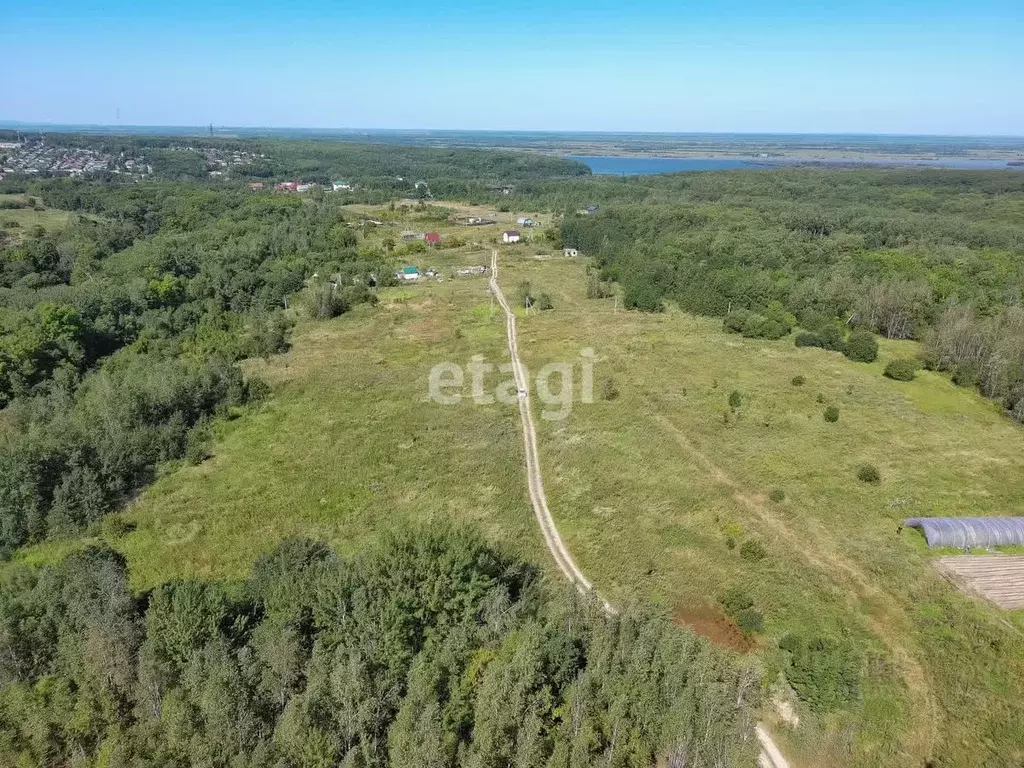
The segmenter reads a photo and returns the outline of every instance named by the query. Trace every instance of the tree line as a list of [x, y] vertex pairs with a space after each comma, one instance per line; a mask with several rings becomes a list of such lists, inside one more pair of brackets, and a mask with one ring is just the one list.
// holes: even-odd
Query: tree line
[[[657, 312], [665, 299], [698, 314], [726, 317], [726, 328], [752, 336], [780, 339], [797, 326], [812, 334], [803, 338], [809, 345], [846, 351], [851, 331], [868, 331], [895, 339], [917, 339], [926, 342], [925, 364], [953, 372], [958, 383], [977, 384], [983, 393], [1003, 400], [1011, 414], [1018, 414], [1024, 374], [1019, 347], [1019, 314], [1024, 298], [1024, 174], [1009, 171], [977, 172], [926, 170], [787, 170], [681, 175], [676, 177], [582, 181], [561, 206], [565, 213], [559, 236], [564, 244], [596, 257], [602, 279], [620, 282], [625, 306]], [[554, 205], [562, 186], [537, 182], [528, 192]], [[593, 215], [579, 215], [574, 208], [585, 200], [612, 200]]]
[[135, 766], [328, 768], [332, 766], [473, 767], [695, 766], [754, 765], [753, 715], [760, 701], [760, 681], [756, 672], [663, 618], [638, 610], [608, 619], [594, 602], [546, 587], [532, 567], [494, 550], [469, 533], [435, 529], [393, 533], [353, 558], [345, 560], [319, 542], [290, 539], [260, 558], [244, 583], [172, 582], [134, 596], [124, 558], [109, 547], [93, 547], [71, 554], [59, 566], [7, 569], [0, 585], [0, 750], [4, 765], [129, 767]]

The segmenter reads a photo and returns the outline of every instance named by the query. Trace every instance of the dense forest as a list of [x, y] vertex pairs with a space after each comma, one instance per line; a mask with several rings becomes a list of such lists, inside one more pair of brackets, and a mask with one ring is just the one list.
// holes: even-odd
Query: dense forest
[[493, 551], [468, 534], [434, 530], [397, 533], [352, 560], [341, 559], [322, 543], [289, 540], [258, 560], [242, 584], [183, 582], [164, 584], [139, 597], [128, 592], [125, 561], [113, 550], [95, 547], [74, 553], [56, 567], [9, 570], [0, 584], [0, 755], [4, 764], [120, 768], [135, 766], [327, 768], [331, 766], [474, 767], [713, 766], [753, 763], [752, 715], [760, 697], [758, 674], [666, 620], [634, 611], [613, 620], [574, 594], [550, 594], [531, 567]]
[[244, 380], [235, 362], [248, 356], [273, 354], [286, 348], [291, 316], [283, 311], [290, 296], [318, 318], [334, 316], [357, 304], [375, 301], [374, 286], [391, 275], [385, 253], [360, 246], [358, 233], [335, 207], [295, 197], [251, 194], [238, 189], [205, 189], [178, 183], [110, 184], [54, 179], [22, 185], [47, 205], [76, 213], [68, 227], [53, 232], [38, 228], [0, 247], [0, 405], [5, 406], [0, 451], [0, 549], [4, 554], [25, 543], [71, 533], [102, 517], [148, 480], [157, 462], [184, 457], [199, 461], [204, 455], [204, 436], [210, 419], [263, 394], [265, 385]]
[[[620, 282], [626, 306], [656, 312], [666, 298], [695, 313], [724, 317], [726, 329], [749, 336], [780, 339], [799, 325], [798, 344], [852, 353], [854, 359], [875, 359], [863, 340], [865, 331], [896, 339], [918, 339], [924, 342], [923, 364], [952, 373], [954, 380], [1001, 401], [1009, 413], [1024, 422], [1024, 174], [1013, 172], [968, 172], [925, 170], [800, 170], [677, 175], [671, 177], [592, 181], [567, 191], [566, 185], [537, 184], [519, 192], [560, 207], [566, 214], [557, 238], [596, 258], [604, 279]], [[579, 215], [574, 210], [585, 204], [602, 204], [595, 215]]]

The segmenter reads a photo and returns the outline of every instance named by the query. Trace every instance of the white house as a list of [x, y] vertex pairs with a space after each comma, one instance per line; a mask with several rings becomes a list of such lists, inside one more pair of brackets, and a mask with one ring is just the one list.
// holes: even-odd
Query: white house
[[574, 248], [564, 248], [563, 250], [565, 257], [574, 257], [578, 256], [578, 250]]
[[507, 244], [508, 243], [516, 243], [520, 241], [521, 235], [519, 231], [515, 230], [510, 230], [502, 233], [502, 241]]
[[420, 274], [417, 267], [413, 266], [407, 266], [402, 268], [402, 269], [397, 275], [401, 280], [410, 281], [419, 280]]

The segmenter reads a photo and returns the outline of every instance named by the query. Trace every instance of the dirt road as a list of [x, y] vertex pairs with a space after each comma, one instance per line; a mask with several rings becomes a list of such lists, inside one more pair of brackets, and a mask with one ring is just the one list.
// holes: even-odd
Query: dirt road
[[[581, 593], [592, 595], [599, 599], [608, 615], [613, 615], [617, 613], [614, 607], [600, 596], [575, 562], [560, 536], [548, 506], [544, 490], [537, 446], [535, 425], [529, 400], [529, 381], [519, 356], [515, 314], [501, 290], [498, 280], [498, 249], [492, 249], [490, 289], [505, 314], [508, 345], [514, 377], [519, 395], [518, 402], [523, 430], [529, 491], [534, 512], [548, 548], [562, 572], [577, 588]], [[757, 724], [755, 732], [761, 746], [758, 763], [761, 768], [789, 768], [789, 765], [763, 725]]]

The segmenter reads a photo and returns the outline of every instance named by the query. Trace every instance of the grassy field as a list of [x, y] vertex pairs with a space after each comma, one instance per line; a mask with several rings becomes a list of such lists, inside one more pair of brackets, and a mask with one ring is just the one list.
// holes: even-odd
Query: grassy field
[[[41, 225], [49, 230], [55, 230], [67, 225], [71, 217], [70, 212], [51, 209], [36, 210], [31, 208], [0, 208], [0, 230], [12, 237], [19, 236], [34, 226]], [[16, 194], [0, 194], [0, 201], [12, 201], [23, 202], [27, 200], [26, 195]]]
[[[880, 361], [866, 366], [825, 351], [726, 335], [718, 322], [673, 311], [651, 316], [617, 310], [614, 299], [586, 299], [586, 261], [553, 254], [540, 241], [502, 249], [502, 285], [511, 300], [521, 280], [552, 296], [553, 311], [522, 313], [520, 351], [531, 372], [550, 362], [578, 363], [583, 348], [596, 350], [595, 393], [616, 397], [575, 404], [567, 420], [539, 422], [540, 451], [550, 505], [566, 543], [597, 587], [613, 601], [651, 600], [716, 641], [756, 654], [770, 682], [778, 680], [785, 660], [777, 642], [788, 633], [831, 639], [854, 650], [860, 689], [852, 704], [827, 712], [796, 704], [800, 727], [774, 726], [798, 765], [1013, 765], [1024, 759], [1024, 617], [966, 599], [940, 578], [918, 533], [895, 533], [901, 519], [914, 514], [1017, 514], [1024, 504], [1024, 431], [1001, 416], [993, 405], [927, 371], [908, 384], [882, 378], [885, 361], [914, 352], [910, 343], [883, 343]], [[274, 386], [273, 400], [221, 426], [212, 459], [198, 466], [171, 468], [123, 514], [137, 529], [114, 541], [130, 560], [137, 589], [174, 577], [237, 577], [257, 556], [288, 535], [316, 535], [348, 552], [376, 531], [406, 520], [470, 522], [519, 553], [551, 567], [529, 508], [516, 406], [442, 405], [427, 400], [429, 369], [442, 361], [465, 365], [474, 354], [496, 363], [507, 360], [501, 314], [491, 310], [484, 277], [449, 279], [457, 266], [486, 263], [489, 257], [470, 244], [402, 259], [447, 277], [385, 290], [380, 306], [296, 329], [292, 351], [249, 368]], [[404, 229], [435, 230], [484, 244], [515, 219], [508, 213], [494, 227], [471, 229], [423, 223], [410, 212], [365, 233], [373, 241]], [[738, 586], [764, 616], [764, 630], [744, 638], [719, 605], [718, 596]], [[77, 541], [28, 549], [22, 560], [52, 560]], [[854, 473], [866, 461], [880, 468], [881, 483], [865, 485]], [[765, 545], [762, 559], [740, 555], [751, 539]], [[839, 422], [827, 423], [821, 415], [829, 404], [840, 408]], [[778, 698], [791, 701], [793, 692], [777, 687]], [[733, 391], [741, 395], [738, 409], [728, 405]], [[382, 217], [386, 211], [348, 209]]]
[[[774, 642], [787, 631], [841, 639], [857, 649], [865, 671], [858, 703], [851, 714], [800, 715], [813, 726], [788, 732], [792, 748], [810, 764], [835, 764], [848, 755], [858, 764], [1014, 764], [1022, 758], [1018, 736], [1024, 728], [1022, 618], [963, 598], [935, 573], [920, 535], [895, 533], [902, 518], [913, 515], [1014, 514], [1024, 508], [1024, 432], [972, 392], [955, 388], [942, 376], [925, 372], [909, 384], [880, 376], [887, 360], [914, 354], [912, 343], [884, 343], [878, 363], [854, 364], [837, 354], [726, 335], [719, 322], [671, 311], [654, 316], [615, 311], [614, 300], [586, 300], [583, 264], [562, 260], [519, 259], [506, 266], [502, 279], [508, 286], [523, 280], [554, 295], [555, 310], [524, 318], [520, 332], [521, 353], [531, 370], [549, 360], [571, 359], [588, 345], [598, 351], [597, 392], [610, 377], [618, 397], [576, 407], [567, 421], [542, 423], [540, 435], [552, 509], [567, 542], [585, 571], [616, 600], [641, 597], [661, 603], [695, 626], [727, 640], [731, 633], [715, 597], [739, 585], [765, 615], [765, 633], [755, 640], [771, 679], [782, 662]], [[755, 563], [728, 546], [752, 538], [764, 542], [769, 556]], [[881, 470], [882, 483], [866, 485], [855, 477], [860, 464], [872, 463]], [[841, 418], [833, 425], [822, 417], [827, 405], [838, 406]], [[738, 391], [741, 407], [732, 410], [728, 396]]]

